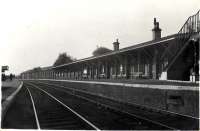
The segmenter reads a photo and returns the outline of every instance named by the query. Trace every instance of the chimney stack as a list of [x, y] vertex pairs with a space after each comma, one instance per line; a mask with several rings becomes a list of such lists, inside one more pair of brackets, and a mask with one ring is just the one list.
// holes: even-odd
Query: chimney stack
[[119, 46], [120, 42], [119, 44], [118, 39], [115, 40], [117, 41], [113, 43], [113, 47], [114, 49], [112, 50], [116, 51], [119, 50]]
[[156, 21], [156, 18], [154, 18], [154, 28], [152, 30], [153, 36], [153, 40], [156, 40], [161, 38], [161, 29], [159, 27], [159, 22]]

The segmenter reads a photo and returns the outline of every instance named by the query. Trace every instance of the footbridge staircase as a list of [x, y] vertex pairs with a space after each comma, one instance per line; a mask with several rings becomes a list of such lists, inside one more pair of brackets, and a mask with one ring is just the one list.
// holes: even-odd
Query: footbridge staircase
[[[195, 59], [193, 63], [196, 64], [198, 64], [199, 56], [199, 48], [200, 30], [200, 9], [197, 13], [189, 17], [185, 23], [177, 34], [175, 40], [176, 38], [176, 42], [172, 44], [169, 45], [162, 54], [160, 59], [162, 64], [162, 72], [160, 77], [161, 79], [165, 78], [168, 79], [168, 75], [167, 77], [168, 72], [176, 62], [185, 49], [192, 43], [195, 50], [193, 55], [193, 59]], [[196, 42], [198, 44], [193, 44]], [[185, 68], [187, 68], [186, 65]], [[162, 76], [163, 74], [164, 76]]]

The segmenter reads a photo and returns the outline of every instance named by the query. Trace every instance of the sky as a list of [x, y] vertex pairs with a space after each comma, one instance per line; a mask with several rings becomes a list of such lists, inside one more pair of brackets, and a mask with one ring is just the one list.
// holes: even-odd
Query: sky
[[162, 30], [162, 36], [165, 36], [177, 33], [189, 16], [195, 14], [200, 8], [200, 0], [0, 0], [0, 65], [9, 65], [9, 72], [18, 74], [26, 70], [41, 66], [41, 67], [54, 65], [53, 64], [60, 53], [66, 52], [68, 54], [78, 59], [85, 58], [91, 56], [93, 51], [99, 46], [103, 46], [113, 50], [113, 43], [118, 37], [120, 44], [120, 48], [131, 46], [138, 43], [148, 41], [152, 39], [153, 18], [156, 17], [160, 23], [160, 27]]

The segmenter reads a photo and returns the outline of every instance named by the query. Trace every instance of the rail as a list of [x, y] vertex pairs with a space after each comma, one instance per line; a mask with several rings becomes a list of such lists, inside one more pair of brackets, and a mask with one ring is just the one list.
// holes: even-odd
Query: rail
[[[127, 109], [129, 108], [127, 105], [126, 109], [121, 110], [121, 109], [117, 108], [120, 106], [114, 106], [112, 103], [112, 106], [108, 104], [109, 99], [110, 100], [115, 103], [112, 99], [109, 98], [104, 96], [98, 96], [92, 93], [84, 91], [82, 91], [78, 89], [71, 88], [63, 85], [49, 83], [43, 82], [38, 82], [39, 85], [43, 85], [51, 86], [51, 88], [53, 88], [57, 90], [63, 91], [67, 90], [66, 93], [68, 93], [72, 95], [74, 95], [81, 98], [91, 102], [93, 103], [97, 103], [99, 105], [106, 106], [104, 107], [112, 109], [118, 111], [119, 111], [134, 117], [148, 121], [157, 125], [163, 126], [170, 129], [178, 129], [183, 127], [181, 127], [175, 126], [175, 127], [169, 124], [170, 123], [166, 124], [166, 122], [161, 121], [159, 122], [160, 119], [156, 119], [156, 120], [151, 118], [151, 117], [144, 116], [139, 113], [136, 111], [137, 113], [130, 112], [130, 110]], [[171, 119], [180, 118], [180, 117], [185, 120], [182, 121], [189, 120], [187, 119], [197, 121], [200, 119], [198, 118], [189, 116], [164, 110], [156, 109], [152, 109], [148, 111], [152, 112], [153, 110], [154, 114], [156, 112], [162, 113], [161, 112], [165, 114], [171, 114], [172, 116], [168, 117]], [[147, 111], [149, 108], [147, 105], [146, 109], [144, 106], [140, 105], [134, 105], [134, 106], [143, 108]], [[132, 107], [131, 106], [131, 111], [132, 111], [136, 109]], [[104, 99], [103, 101], [99, 100], [99, 99], [103, 98]], [[123, 103], [122, 101], [118, 101], [119, 103]], [[130, 103], [129, 103], [130, 105], [132, 104]], [[96, 98], [93, 98], [94, 97]]]
[[30, 96], [33, 108], [36, 122], [38, 130], [39, 128], [40, 130], [40, 123], [39, 122], [37, 113], [34, 101], [31, 93], [29, 89], [27, 88], [25, 89], [27, 89]]
[[[93, 124], [81, 115], [72, 109], [61, 101], [56, 98], [56, 97], [42, 89], [36, 85], [32, 83], [28, 83], [26, 84], [30, 85], [35, 88], [41, 91], [52, 98], [53, 99], [60, 104], [66, 108], [75, 115], [79, 118], [85, 123], [86, 123], [91, 127], [93, 128], [91, 129], [98, 130], [99, 131], [100, 129]], [[40, 130], [39, 122], [38, 118], [36, 118], [36, 120], [38, 124], [37, 125]], [[34, 112], [36, 112], [35, 109], [34, 107]], [[37, 115], [38, 114], [34, 115], [37, 116]], [[33, 100], [32, 102], [34, 103]]]

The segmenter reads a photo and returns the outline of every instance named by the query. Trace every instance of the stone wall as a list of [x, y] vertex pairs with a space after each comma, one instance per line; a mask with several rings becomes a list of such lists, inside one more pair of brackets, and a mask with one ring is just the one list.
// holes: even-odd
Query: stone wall
[[[147, 108], [159, 110], [163, 110], [176, 113], [192, 116], [197, 117], [199, 116], [199, 91], [197, 90], [191, 90], [180, 86], [178, 89], [167, 89], [150, 88], [156, 85], [146, 85], [142, 87], [142, 85], [138, 84], [137, 83], [137, 87], [122, 86], [114, 85], [103, 84], [85, 83], [87, 82], [82, 83], [78, 82], [54, 81], [48, 82], [50, 81], [47, 82], [55, 84], [60, 84], [67, 88], [75, 89], [87, 92], [96, 95], [103, 97], [112, 99], [116, 101], [142, 106]], [[167, 86], [167, 85], [163, 85], [163, 88]], [[197, 88], [195, 87], [191, 87], [192, 89]]]

